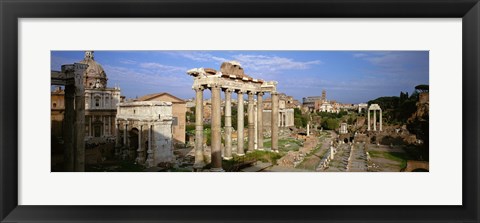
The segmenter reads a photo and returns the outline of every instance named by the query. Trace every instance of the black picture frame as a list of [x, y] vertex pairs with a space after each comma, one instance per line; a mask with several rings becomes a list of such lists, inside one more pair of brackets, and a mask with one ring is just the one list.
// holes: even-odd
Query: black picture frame
[[[129, 0], [112, 1], [72, 0], [63, 1], [53, 0], [0, 0], [0, 30], [1, 42], [0, 107], [0, 218], [1, 222], [170, 222], [359, 222], [479, 222], [479, 162], [479, 103], [480, 43], [480, 6], [477, 0], [327, 0], [244, 0], [145, 0], [141, 1]], [[17, 160], [18, 134], [18, 79], [17, 75], [18, 53], [18, 18], [71, 18], [198, 17], [224, 18], [229, 17], [272, 18], [282, 17], [287, 18], [300, 17], [304, 18], [323, 17], [346, 18], [364, 17], [379, 18], [462, 18], [463, 70], [462, 78], [463, 134], [463, 177], [463, 205], [459, 206], [26, 206], [18, 205], [18, 164]]]

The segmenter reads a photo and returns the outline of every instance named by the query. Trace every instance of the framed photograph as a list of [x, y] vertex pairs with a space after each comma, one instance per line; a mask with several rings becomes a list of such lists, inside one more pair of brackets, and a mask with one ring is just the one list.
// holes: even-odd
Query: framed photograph
[[127, 222], [277, 222], [281, 221], [350, 222], [380, 221], [401, 222], [478, 222], [479, 184], [478, 122], [479, 26], [480, 7], [477, 0], [467, 1], [271, 1], [249, 2], [221, 1], [138, 1], [39, 1], [1, 1], [2, 15], [0, 145], [1, 190], [0, 215], [1, 222], [100, 222], [104, 221]]

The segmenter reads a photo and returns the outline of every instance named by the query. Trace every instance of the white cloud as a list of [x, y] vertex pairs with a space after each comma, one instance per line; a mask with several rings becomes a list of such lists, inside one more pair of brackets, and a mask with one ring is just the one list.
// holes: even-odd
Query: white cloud
[[223, 62], [230, 61], [234, 60], [239, 62], [246, 71], [247, 74], [254, 77], [268, 79], [274, 78], [274, 75], [281, 71], [288, 70], [292, 70], [307, 69], [314, 65], [322, 64], [321, 60], [301, 61], [296, 61], [295, 59], [283, 57], [251, 54], [240, 54], [234, 55], [229, 58], [218, 57], [208, 53], [196, 52], [179, 52], [174, 54], [192, 60], [202, 62], [212, 62], [219, 63], [219, 66]]
[[321, 64], [321, 60], [303, 61], [295, 61], [294, 59], [282, 57], [274, 56], [256, 55], [241, 54], [233, 56], [235, 60], [239, 61], [245, 69], [250, 69], [254, 71], [263, 72], [273, 72], [281, 70], [306, 69], [313, 65]]
[[183, 57], [189, 59], [196, 61], [201, 61], [206, 62], [211, 61], [222, 62], [229, 61], [229, 59], [218, 57], [212, 55], [207, 53], [194, 52], [190, 52], [186, 51], [188, 52], [181, 52], [175, 53], [175, 54]]
[[124, 64], [131, 65], [137, 64], [137, 61], [127, 59], [124, 59], [120, 60], [120, 63]]
[[160, 72], [182, 72], [186, 73], [186, 72], [188, 69], [184, 67], [182, 67], [166, 65], [158, 63], [149, 62], [147, 63], [142, 63], [139, 65], [141, 68], [152, 69], [159, 69]]
[[109, 80], [110, 85], [117, 84], [121, 87], [126, 85], [138, 87], [140, 89], [146, 87], [157, 87], [161, 92], [161, 88], [184, 87], [188, 90], [191, 85], [191, 77], [184, 72], [186, 70], [177, 67], [165, 66], [164, 69], [159, 69], [162, 65], [154, 63], [148, 63], [144, 64], [144, 68], [148, 69], [138, 69], [115, 66], [105, 65], [104, 68], [110, 81]]

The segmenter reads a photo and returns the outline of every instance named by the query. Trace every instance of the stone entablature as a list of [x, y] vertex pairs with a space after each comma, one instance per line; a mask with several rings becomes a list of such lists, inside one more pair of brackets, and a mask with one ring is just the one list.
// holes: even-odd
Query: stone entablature
[[117, 120], [126, 120], [149, 121], [172, 121], [172, 102], [154, 101], [142, 101], [140, 102], [124, 102], [118, 104], [117, 116]]
[[251, 92], [261, 92], [272, 91], [275, 87], [276, 83], [265, 83], [263, 84], [259, 82], [252, 82], [235, 79], [229, 79], [219, 76], [201, 76], [195, 78], [194, 83], [192, 88], [201, 86], [210, 87], [214, 85], [218, 85], [225, 89], [230, 89], [234, 91]]
[[368, 107], [368, 104], [364, 103], [360, 103], [359, 105], [358, 103], [358, 113], [361, 113], [363, 111], [367, 111]]

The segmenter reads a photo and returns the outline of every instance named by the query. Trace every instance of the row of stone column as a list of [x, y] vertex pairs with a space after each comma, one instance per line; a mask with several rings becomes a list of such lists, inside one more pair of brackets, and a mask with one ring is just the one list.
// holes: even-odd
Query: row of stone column
[[[232, 158], [232, 134], [233, 130], [231, 116], [231, 107], [232, 89], [223, 89], [218, 85], [212, 85], [209, 89], [211, 90], [212, 112], [212, 119], [211, 128], [212, 132], [211, 149], [211, 171], [223, 171], [222, 167], [221, 134], [221, 91], [223, 90], [225, 94], [225, 146], [224, 159], [228, 160]], [[247, 109], [248, 117], [248, 144], [247, 151], [252, 152], [255, 148], [255, 137], [257, 140], [257, 149], [263, 150], [263, 92], [257, 92], [236, 90], [238, 101], [237, 106], [237, 155], [241, 156], [245, 155], [244, 146], [244, 93], [248, 93], [248, 105]], [[203, 86], [195, 87], [196, 95], [196, 115], [195, 134], [195, 161], [194, 168], [199, 169], [205, 166], [203, 146], [203, 92], [205, 88]], [[278, 93], [272, 92], [272, 123], [278, 123]], [[272, 125], [272, 151], [278, 151], [278, 125]], [[257, 110], [256, 119], [257, 123], [255, 123], [255, 103], [254, 96], [257, 95]]]

